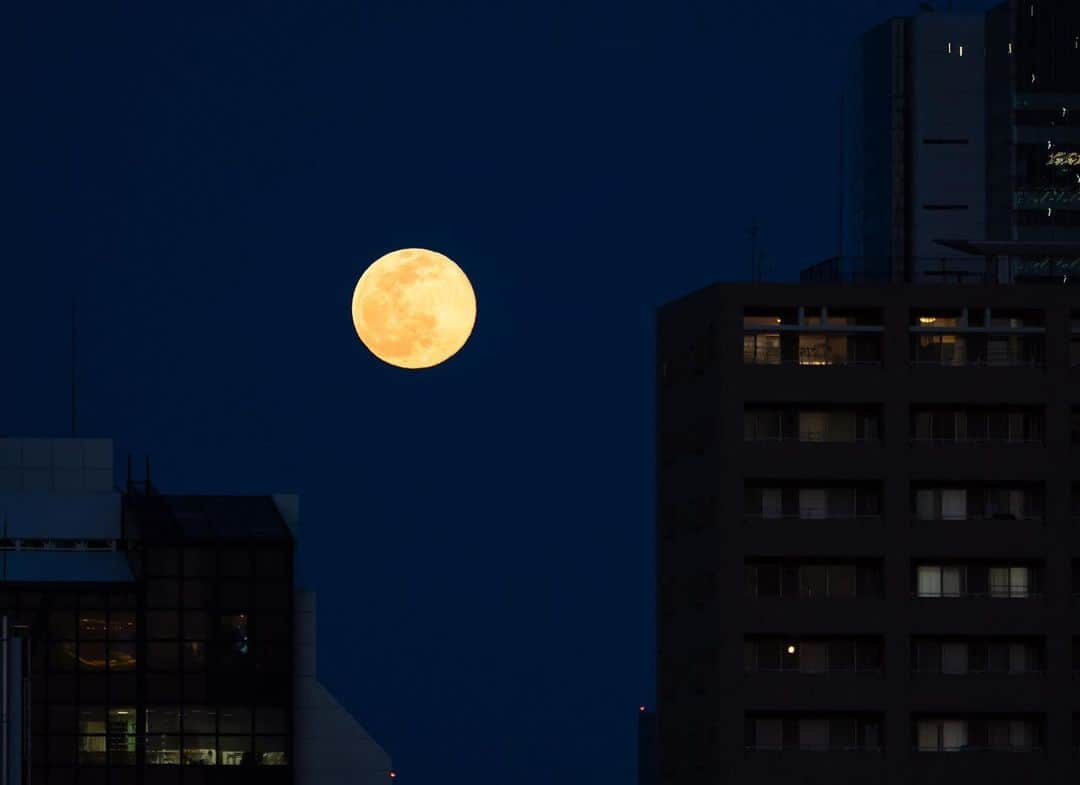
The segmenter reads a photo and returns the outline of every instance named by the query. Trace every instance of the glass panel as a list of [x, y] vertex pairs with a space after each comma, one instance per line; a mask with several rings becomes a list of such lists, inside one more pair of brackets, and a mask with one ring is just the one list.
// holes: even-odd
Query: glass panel
[[185, 736], [192, 734], [214, 734], [216, 730], [216, 710], [212, 708], [200, 707], [186, 707], [183, 712], [183, 728]]
[[967, 492], [963, 489], [942, 489], [941, 493], [942, 503], [942, 518], [949, 520], [962, 520], [967, 518]]
[[220, 727], [219, 732], [223, 734], [249, 734], [252, 729], [252, 721], [250, 709], [242, 707], [227, 707], [221, 709], [219, 721], [220, 721]]
[[150, 765], [179, 765], [181, 761], [180, 750], [180, 737], [175, 735], [155, 735], [146, 737], [146, 763]]
[[180, 660], [178, 644], [174, 642], [151, 642], [146, 645], [149, 664], [149, 668], [153, 670], [161, 670], [174, 671], [178, 669]]
[[178, 614], [175, 612], [147, 612], [147, 634], [150, 639], [174, 639], [178, 637]]
[[244, 736], [221, 736], [219, 740], [220, 754], [219, 765], [240, 766], [250, 765], [252, 761], [252, 740], [250, 735]]
[[827, 596], [827, 572], [824, 565], [807, 565], [799, 568], [800, 593], [802, 597], [815, 598]]
[[183, 638], [186, 640], [207, 640], [209, 633], [209, 623], [208, 616], [205, 612], [199, 611], [190, 611], [182, 614], [183, 630]]
[[967, 725], [966, 721], [956, 720], [945, 720], [942, 724], [942, 748], [946, 751], [953, 751], [963, 749], [967, 744]]
[[109, 614], [109, 638], [112, 640], [135, 640], [136, 634], [136, 627], [135, 614], [130, 612], [114, 611]]
[[100, 671], [105, 670], [107, 661], [106, 654], [106, 644], [95, 642], [93, 643], [79, 643], [79, 665], [81, 670]]
[[942, 595], [946, 597], [958, 597], [962, 595], [962, 568], [958, 567], [944, 567], [942, 570]]
[[856, 568], [852, 565], [831, 565], [828, 570], [828, 588], [829, 596], [833, 598], [848, 598], [856, 596]]
[[1011, 643], [1008, 648], [1009, 658], [1009, 672], [1015, 674], [1028, 672], [1030, 668], [1028, 660], [1028, 646], [1024, 643]]
[[932, 520], [937, 517], [936, 510], [937, 510], [935, 490], [929, 489], [920, 489], [916, 491], [916, 515], [918, 520]]
[[256, 709], [256, 733], [284, 733], [286, 726], [284, 709], [271, 707], [261, 707]]
[[183, 738], [183, 765], [194, 765], [198, 766], [215, 765], [217, 760], [215, 740], [214, 736], [193, 736], [185, 734]]
[[1011, 567], [1009, 570], [1009, 588], [1010, 596], [1015, 597], [1028, 597], [1030, 590], [1030, 570], [1026, 567]]
[[181, 646], [183, 669], [186, 671], [200, 671], [206, 669], [206, 659], [207, 643], [198, 641], [185, 641]]
[[827, 440], [834, 442], [852, 442], [856, 440], [856, 415], [852, 412], [835, 412], [828, 415], [827, 426]]
[[800, 518], [807, 519], [823, 519], [826, 515], [826, 493], [824, 489], [810, 489], [804, 488], [799, 490]]
[[846, 672], [855, 670], [855, 642], [851, 640], [832, 640], [827, 644], [828, 650], [828, 666], [830, 671], [837, 671]]
[[49, 661], [51, 669], [55, 671], [69, 671], [74, 669], [76, 660], [76, 645], [74, 641], [63, 641], [51, 644]]
[[757, 718], [755, 722], [755, 748], [775, 750], [782, 749], [783, 745], [782, 720], [772, 718]]
[[858, 748], [855, 718], [832, 718], [829, 722], [829, 742], [830, 748], [840, 750], [852, 750]]
[[941, 648], [942, 656], [942, 673], [952, 675], [963, 675], [967, 673], [968, 669], [968, 647], [966, 643], [960, 642], [947, 642], [942, 644]]
[[1009, 722], [1009, 741], [1010, 747], [1014, 750], [1029, 750], [1033, 745], [1033, 736], [1031, 724], [1023, 720], [1013, 720]]
[[828, 416], [822, 412], [799, 412], [799, 437], [802, 442], [817, 442], [826, 441], [828, 437]]
[[107, 762], [106, 753], [106, 737], [103, 735], [89, 736], [79, 736], [78, 743], [78, 762], [82, 765], [103, 765]]
[[941, 595], [942, 588], [941, 581], [941, 568], [937, 566], [920, 566], [917, 570], [917, 592], [919, 597], [937, 597]]
[[180, 733], [180, 714], [179, 707], [169, 707], [151, 707], [146, 709], [146, 730], [148, 735]]
[[777, 519], [782, 517], [782, 496], [780, 488], [765, 488], [761, 489], [762, 507], [762, 514], [764, 518], [773, 519]]
[[282, 766], [288, 763], [287, 756], [286, 739], [282, 736], [256, 736], [255, 741], [256, 761], [257, 765], [265, 765]]
[[235, 663], [249, 653], [248, 634], [248, 614], [228, 614], [220, 616], [219, 623], [219, 639], [222, 644], [222, 656], [225, 663]]
[[799, 671], [803, 673], [824, 673], [828, 671], [828, 644], [817, 642], [806, 642], [798, 646]]
[[991, 720], [986, 722], [987, 740], [987, 745], [990, 749], [997, 750], [1008, 750], [1010, 747], [1010, 723], [1005, 720]]
[[136, 664], [136, 644], [133, 642], [125, 643], [110, 643], [108, 650], [108, 667], [110, 671], [115, 672], [131, 671], [135, 670]]
[[76, 636], [75, 632], [76, 628], [76, 615], [71, 612], [53, 612], [49, 617], [49, 637], [55, 640], [60, 639], [74, 639]]
[[1003, 567], [993, 567], [989, 569], [990, 583], [990, 592], [993, 597], [1006, 597], [1010, 596], [1010, 573], [1009, 568]]
[[107, 625], [105, 611], [95, 613], [91, 612], [84, 612], [79, 615], [79, 634], [82, 640], [105, 640], [107, 636]]
[[246, 549], [233, 549], [224, 549], [219, 552], [219, 567], [221, 575], [226, 576], [246, 576], [251, 574], [251, 557], [250, 552]]
[[135, 761], [135, 752], [136, 712], [133, 706], [119, 708], [111, 708], [108, 713], [108, 727], [107, 744], [109, 752], [109, 759], [111, 764], [133, 765]]
[[829, 488], [826, 494], [827, 517], [845, 519], [855, 517], [856, 509], [856, 492], [854, 488]]
[[939, 733], [937, 733], [937, 723], [931, 720], [925, 719], [920, 719], [918, 727], [919, 751], [923, 753], [930, 753], [937, 752], [937, 742], [939, 742]]
[[799, 722], [799, 745], [802, 750], [818, 750], [829, 749], [829, 725], [828, 720], [815, 718], [801, 718]]
[[936, 641], [931, 641], [923, 640], [916, 643], [916, 667], [919, 673], [940, 673], [942, 666], [942, 646]]

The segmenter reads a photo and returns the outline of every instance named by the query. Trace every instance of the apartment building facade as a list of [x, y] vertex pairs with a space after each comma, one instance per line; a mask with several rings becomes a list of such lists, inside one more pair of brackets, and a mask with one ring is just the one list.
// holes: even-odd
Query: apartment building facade
[[657, 689], [663, 783], [798, 783], [1065, 782], [1080, 776], [1080, 559], [1080, 468], [1073, 458], [1080, 441], [1080, 295], [1063, 286], [864, 286], [718, 284], [661, 307], [657, 327]]

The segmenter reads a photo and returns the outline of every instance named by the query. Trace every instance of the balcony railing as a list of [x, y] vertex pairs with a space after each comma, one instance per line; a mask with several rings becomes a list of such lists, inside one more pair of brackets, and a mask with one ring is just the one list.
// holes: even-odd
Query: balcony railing
[[884, 671], [880, 668], [849, 668], [845, 669], [835, 668], [822, 671], [806, 671], [795, 668], [771, 668], [759, 667], [755, 670], [744, 671], [748, 674], [758, 673], [779, 674], [791, 674], [801, 676], [826, 677], [831, 676], [839, 676], [848, 677], [853, 675], [881, 677]]
[[923, 446], [962, 445], [973, 446], [1010, 445], [1045, 446], [1045, 439], [1040, 438], [990, 437], [965, 437], [961, 438], [931, 437], [922, 437], [915, 436], [908, 438], [911, 444]]
[[916, 676], [940, 676], [950, 678], [997, 676], [1015, 677], [1020, 676], [1046, 676], [1046, 671], [1042, 668], [1031, 668], [1024, 670], [1008, 670], [970, 669], [962, 673], [948, 673], [938, 670], [922, 670], [917, 668], [912, 671]]
[[1043, 753], [1043, 748], [1037, 745], [1021, 746], [981, 746], [967, 745], [955, 747], [922, 747], [915, 745], [912, 750], [918, 753], [969, 753], [973, 752], [992, 753]]
[[984, 592], [946, 592], [928, 593], [912, 592], [911, 597], [918, 599], [1037, 599], [1043, 596], [1041, 592], [1036, 591], [1016, 589], [1006, 590], [1001, 589]]
[[909, 359], [909, 366], [944, 367], [1025, 367], [1036, 368], [1043, 367], [1043, 360], [1033, 358], [1001, 358], [992, 360], [980, 359], [975, 359], [958, 362], [952, 359], [944, 358], [940, 359]]
[[821, 511], [819, 507], [812, 509], [805, 509], [797, 513], [789, 513], [771, 514], [750, 512], [744, 514], [744, 518], [755, 520], [857, 520], [861, 519], [872, 520], [879, 520], [882, 516], [880, 512], [871, 513], [830, 510]]
[[880, 754], [882, 750], [881, 745], [867, 746], [843, 746], [821, 745], [798, 745], [745, 745], [745, 751], [753, 753], [763, 752], [778, 753], [821, 752], [868, 753]]

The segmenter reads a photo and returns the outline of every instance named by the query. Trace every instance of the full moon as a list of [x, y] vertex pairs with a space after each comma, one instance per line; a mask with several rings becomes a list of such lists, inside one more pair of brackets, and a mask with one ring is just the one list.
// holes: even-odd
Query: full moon
[[443, 362], [460, 350], [471, 334], [476, 319], [476, 298], [468, 278], [458, 265], [442, 254], [425, 249], [409, 248], [392, 251], [373, 262], [360, 277], [352, 298], [352, 319], [359, 338], [374, 355], [388, 364], [409, 369], [427, 368]]

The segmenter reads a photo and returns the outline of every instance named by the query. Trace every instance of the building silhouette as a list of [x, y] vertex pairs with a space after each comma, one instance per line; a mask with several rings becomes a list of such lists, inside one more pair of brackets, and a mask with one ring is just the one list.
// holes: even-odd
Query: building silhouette
[[1073, 288], [1080, 270], [1080, 4], [1070, 0], [1008, 0], [984, 14], [927, 13], [890, 20], [860, 38], [844, 100], [841, 246], [837, 256], [803, 270], [800, 284], [719, 283], [660, 307], [657, 318], [657, 714], [662, 783], [823, 783], [1072, 782], [1080, 773], [1079, 627], [1075, 618], [1080, 586], [1080, 482], [1071, 453], [1080, 442], [1080, 289]]
[[1076, 596], [1080, 596], [1080, 480], [1073, 454], [1080, 439], [1080, 289], [1042, 284], [845, 286], [801, 284], [717, 284], [661, 307], [657, 329], [657, 689], [663, 783], [818, 783], [1069, 782], [1080, 773], [1080, 698], [1074, 677], [1080, 662]]
[[117, 489], [113, 478], [113, 442], [102, 439], [0, 439], [0, 616], [3, 666], [0, 754], [5, 783], [86, 783], [142, 785], [197, 783], [382, 783], [391, 780], [390, 758], [318, 682], [315, 671], [315, 596], [296, 587], [293, 564], [299, 524], [297, 497], [164, 495], [147, 478]]
[[984, 14], [933, 12], [891, 19], [862, 35], [853, 49], [849, 80], [843, 91], [841, 246], [837, 256], [803, 271], [807, 281], [921, 282], [983, 280], [990, 260], [994, 280], [1059, 277], [1080, 271], [1080, 118], [1080, 5], [1070, 0], [1008, 0]]

